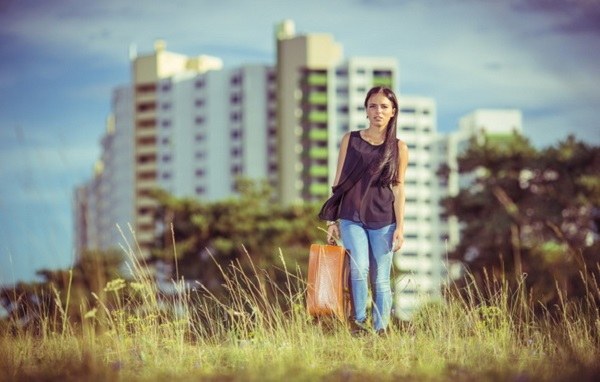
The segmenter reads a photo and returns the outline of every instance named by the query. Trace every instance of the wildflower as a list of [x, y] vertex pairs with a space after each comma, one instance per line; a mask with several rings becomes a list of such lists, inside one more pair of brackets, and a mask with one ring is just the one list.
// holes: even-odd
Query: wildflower
[[86, 319], [95, 318], [97, 312], [97, 308], [93, 308], [93, 309], [85, 313], [84, 318]]
[[113, 280], [109, 281], [104, 289], [104, 291], [109, 292], [114, 291], [112, 292], [117, 292], [118, 290], [123, 289], [126, 285], [124, 280], [120, 278], [118, 278]]
[[145, 289], [145, 287], [144, 283], [138, 282], [130, 282], [130, 284], [129, 284], [132, 289], [136, 291], [141, 291]]

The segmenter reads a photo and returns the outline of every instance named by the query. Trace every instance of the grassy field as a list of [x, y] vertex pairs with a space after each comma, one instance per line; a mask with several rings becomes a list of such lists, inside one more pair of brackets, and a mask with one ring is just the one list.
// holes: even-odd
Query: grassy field
[[[226, 276], [225, 295], [215, 296], [198, 286], [195, 290], [181, 282], [173, 285], [176, 293], [166, 295], [144, 277], [145, 273], [138, 263], [134, 280], [117, 279], [108, 282], [102, 295], [79, 305], [81, 321], [72, 322], [69, 300], [72, 296], [56, 293], [56, 303], [62, 307], [58, 315], [39, 311], [41, 325], [34, 331], [22, 329], [14, 322], [5, 323], [0, 336], [0, 380], [145, 380], [268, 380], [383, 381], [387, 380], [534, 381], [600, 380], [600, 316], [592, 295], [600, 290], [590, 290], [590, 298], [582, 303], [567, 302], [555, 307], [555, 311], [534, 315], [525, 292], [510, 296], [502, 281], [486, 291], [474, 289], [465, 297], [452, 297], [443, 302], [430, 304], [416, 314], [412, 321], [403, 323], [394, 322], [387, 337], [368, 335], [353, 337], [344, 323], [333, 321], [316, 323], [306, 315], [304, 303], [304, 282], [299, 272], [283, 269], [288, 280], [284, 287], [277, 286], [262, 270], [244, 271], [238, 265], [222, 271]], [[486, 296], [486, 304], [471, 302]]]

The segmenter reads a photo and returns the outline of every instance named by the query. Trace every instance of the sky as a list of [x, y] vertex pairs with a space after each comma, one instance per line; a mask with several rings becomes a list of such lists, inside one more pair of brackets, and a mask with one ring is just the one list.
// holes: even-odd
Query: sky
[[37, 269], [69, 268], [73, 261], [73, 238], [72, 203], [73, 187], [90, 179], [94, 163], [99, 157], [99, 144], [111, 106], [111, 89], [130, 81], [129, 53], [132, 48], [141, 54], [152, 52], [155, 39], [165, 39], [169, 51], [195, 56], [205, 54], [221, 58], [227, 68], [249, 63], [275, 64], [274, 26], [283, 19], [294, 20], [297, 33], [330, 33], [343, 47], [345, 58], [358, 56], [395, 57], [399, 63], [399, 94], [433, 97], [437, 104], [439, 132], [455, 131], [459, 118], [478, 108], [517, 108], [523, 112], [524, 133], [539, 148], [553, 145], [570, 134], [593, 145], [600, 145], [600, 0], [313, 0], [293, 1], [257, 0], [91, 1], [69, 0], [0, 0], [0, 229], [0, 284], [34, 280]]

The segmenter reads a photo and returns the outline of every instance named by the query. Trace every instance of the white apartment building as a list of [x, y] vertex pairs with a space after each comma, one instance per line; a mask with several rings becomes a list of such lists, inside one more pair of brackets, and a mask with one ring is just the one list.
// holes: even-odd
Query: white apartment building
[[280, 201], [284, 204], [300, 203], [306, 200], [321, 199], [328, 193], [328, 145], [332, 145], [337, 137], [330, 137], [328, 119], [332, 115], [330, 107], [333, 87], [327, 85], [331, 77], [328, 73], [342, 61], [342, 47], [328, 34], [296, 35], [294, 23], [290, 20], [286, 20], [276, 26], [275, 34], [277, 47], [277, 125], [278, 159], [279, 168], [277, 193]]
[[227, 69], [191, 76], [187, 75], [175, 76], [161, 80], [157, 89], [157, 118], [158, 122], [157, 141], [157, 185], [177, 197], [195, 197], [209, 201], [219, 200], [233, 195], [236, 177], [241, 175], [254, 179], [269, 179], [274, 184], [276, 179], [275, 100], [275, 81], [272, 67], [264, 65], [249, 65], [231, 69]]
[[[462, 188], [468, 188], [474, 176], [467, 174], [459, 174], [458, 167], [458, 158], [467, 148], [471, 138], [479, 140], [485, 137], [492, 140], [496, 139], [500, 140], [515, 133], [522, 133], [522, 115], [519, 109], [478, 109], [460, 118], [457, 131], [440, 136], [436, 144], [440, 159], [438, 166], [443, 164], [447, 166], [448, 172], [447, 179], [439, 179], [440, 191], [439, 199], [449, 196], [456, 196]], [[444, 242], [444, 254], [454, 249], [460, 240], [460, 225], [456, 217], [450, 216], [442, 220], [441, 238]]]
[[164, 43], [158, 43], [153, 54], [133, 58], [133, 84], [117, 88], [113, 93], [112, 113], [107, 120], [107, 130], [101, 141], [102, 151], [92, 180], [75, 191], [75, 245], [78, 254], [84, 249], [107, 249], [117, 247], [123, 238], [115, 225], [120, 225], [131, 244], [127, 225], [131, 224], [143, 255], [147, 255], [155, 240], [157, 225], [154, 216], [155, 202], [149, 193], [159, 187], [179, 197], [196, 197], [202, 200], [212, 201], [230, 197], [235, 193], [234, 185], [237, 176], [268, 180], [276, 186], [277, 168], [275, 122], [275, 71], [270, 65], [247, 65], [231, 69], [220, 69], [220, 60], [203, 56], [192, 58], [164, 51]]
[[[283, 81], [278, 86], [285, 103], [279, 109], [280, 141], [296, 151], [284, 150], [279, 154], [286, 165], [281, 167], [280, 176], [283, 180], [279, 187], [281, 202], [290, 203], [298, 200], [313, 201], [324, 200], [329, 194], [336, 170], [340, 141], [345, 132], [367, 128], [364, 98], [371, 86], [384, 85], [397, 90], [398, 64], [396, 59], [388, 57], [355, 57], [342, 61], [341, 50], [330, 36], [317, 35], [295, 36], [288, 21], [279, 26], [288, 33], [278, 34], [278, 72]], [[399, 97], [398, 136], [410, 146], [411, 155], [406, 184], [407, 196], [406, 232], [404, 249], [397, 254], [394, 263], [399, 274], [394, 287], [396, 317], [406, 319], [422, 303], [440, 296], [441, 279], [443, 270], [440, 232], [436, 164], [438, 160], [435, 144], [437, 138], [435, 102], [431, 98], [419, 97]]]
[[405, 191], [404, 242], [403, 247], [394, 257], [395, 272], [394, 287], [394, 313], [397, 318], [409, 319], [412, 313], [424, 303], [440, 297], [444, 263], [442, 242], [440, 238], [441, 233], [438, 179], [436, 173], [440, 158], [436, 149], [437, 134], [437, 115], [435, 102], [432, 98], [412, 96], [399, 96], [398, 132], [397, 137], [407, 143], [409, 151], [409, 161], [405, 181]]
[[75, 196], [75, 244], [76, 254], [81, 254], [84, 249], [101, 250], [117, 247], [123, 238], [117, 227], [117, 223], [122, 229], [129, 241], [130, 237], [128, 226], [134, 221], [133, 144], [133, 108], [132, 89], [129, 85], [114, 88], [111, 105], [112, 113], [107, 117], [105, 134], [101, 137], [101, 156], [95, 165], [94, 176], [92, 180], [76, 189]]

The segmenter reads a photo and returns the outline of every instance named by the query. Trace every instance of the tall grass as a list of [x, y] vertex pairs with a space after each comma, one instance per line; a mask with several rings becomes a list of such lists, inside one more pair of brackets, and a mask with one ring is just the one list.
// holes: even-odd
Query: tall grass
[[67, 301], [62, 301], [56, 293], [59, 314], [54, 316], [41, 309], [41, 330], [21, 330], [16, 322], [6, 323], [0, 339], [0, 379], [5, 380], [110, 380], [121, 378], [127, 380], [196, 380], [200, 379], [253, 380], [520, 380], [592, 380], [600, 375], [600, 314], [596, 303], [600, 290], [594, 280], [589, 281], [589, 298], [578, 302], [563, 300], [561, 304], [542, 314], [534, 314], [535, 303], [521, 283], [516, 292], [503, 280], [489, 279], [482, 289], [474, 282], [467, 284], [466, 293], [454, 293], [449, 284], [445, 301], [428, 304], [409, 322], [394, 322], [386, 337], [371, 335], [353, 337], [345, 324], [336, 320], [316, 322], [305, 311], [305, 280], [299, 269], [289, 269], [281, 252], [278, 272], [284, 275], [285, 283], [275, 283], [271, 270], [256, 269], [248, 255], [245, 260], [220, 269], [224, 280], [221, 293], [212, 292], [201, 284], [191, 284], [182, 279], [174, 280], [168, 293], [157, 284], [145, 264], [138, 261], [134, 250], [127, 247], [132, 273], [131, 279], [113, 279], [90, 301], [84, 301], [79, 305], [81, 321], [73, 322]]

